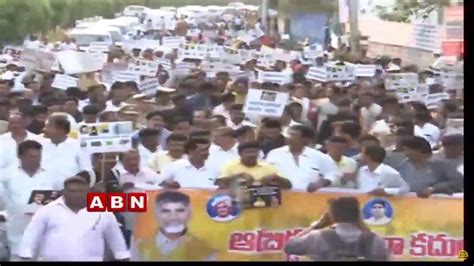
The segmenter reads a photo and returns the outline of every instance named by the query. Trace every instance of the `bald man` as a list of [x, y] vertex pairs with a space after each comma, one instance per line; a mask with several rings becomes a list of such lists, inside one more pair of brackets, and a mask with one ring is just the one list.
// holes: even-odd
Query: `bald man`
[[214, 167], [214, 169], [221, 169], [223, 165], [233, 160], [239, 159], [239, 155], [237, 149], [237, 143], [234, 137], [234, 132], [232, 128], [228, 127], [219, 127], [213, 131], [213, 142], [210, 147], [209, 152], [209, 156], [207, 160], [207, 164]]

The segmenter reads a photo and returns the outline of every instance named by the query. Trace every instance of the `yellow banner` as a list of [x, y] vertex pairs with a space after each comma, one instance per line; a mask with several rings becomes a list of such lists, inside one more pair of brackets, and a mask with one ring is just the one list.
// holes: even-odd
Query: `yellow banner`
[[[282, 261], [287, 260], [301, 260], [301, 258], [287, 257], [281, 250], [287, 239], [309, 226], [313, 221], [318, 220], [327, 209], [327, 199], [348, 195], [337, 193], [318, 193], [314, 194], [295, 192], [282, 192], [282, 206], [270, 208], [248, 209], [241, 211], [237, 209], [225, 209], [226, 196], [216, 196], [216, 192], [192, 190], [178, 190], [190, 197], [190, 211], [189, 216], [180, 204], [168, 205], [162, 203], [159, 212], [155, 201], [161, 191], [152, 191], [148, 193], [147, 212], [137, 216], [134, 233], [134, 241], [136, 248], [133, 252], [141, 260], [153, 261], [174, 260], [215, 260], [224, 261], [237, 260], [241, 261], [262, 260]], [[463, 249], [463, 198], [437, 198], [421, 199], [409, 196], [403, 197], [378, 198], [358, 194], [364, 219], [371, 229], [383, 237], [392, 253], [392, 260], [459, 260], [458, 255]], [[183, 237], [171, 241], [160, 233], [160, 221], [172, 221], [169, 230], [183, 230], [176, 223], [186, 224], [187, 230]]]

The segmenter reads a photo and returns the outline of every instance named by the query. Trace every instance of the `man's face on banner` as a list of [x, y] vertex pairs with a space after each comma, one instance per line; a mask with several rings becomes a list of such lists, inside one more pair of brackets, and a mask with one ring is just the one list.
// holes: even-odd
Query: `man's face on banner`
[[169, 202], [167, 203], [163, 203], [158, 205], [157, 212], [157, 219], [161, 229], [168, 233], [178, 233], [182, 232], [186, 229], [188, 221], [191, 217], [191, 207], [179, 202]]
[[216, 208], [218, 216], [223, 218], [229, 216], [230, 214], [231, 208], [232, 207], [225, 202], [226, 201], [222, 201], [217, 204], [216, 203]]
[[385, 209], [383, 205], [377, 203], [372, 206], [371, 212], [374, 217], [379, 218], [383, 217], [385, 214]]

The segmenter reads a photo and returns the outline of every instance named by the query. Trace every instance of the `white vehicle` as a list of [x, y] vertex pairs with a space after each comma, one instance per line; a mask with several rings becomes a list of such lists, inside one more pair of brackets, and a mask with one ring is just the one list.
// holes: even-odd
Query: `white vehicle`
[[146, 6], [130, 5], [132, 6], [128, 6], [124, 9], [123, 14], [125, 16], [139, 17], [143, 15], [150, 8], [144, 7]]
[[175, 13], [177, 12], [177, 8], [176, 7], [168, 6], [164, 6], [166, 7], [161, 7], [160, 10], [162, 10]]
[[240, 2], [232, 2], [228, 4], [229, 7], [240, 8], [244, 6], [245, 6], [245, 4]]
[[105, 30], [106, 29], [92, 28], [88, 28], [84, 29], [75, 29], [71, 30], [68, 34], [68, 36], [74, 38], [76, 41], [76, 45], [82, 50], [90, 45], [90, 43], [95, 42], [104, 42], [110, 44], [108, 45], [113, 45], [113, 41], [112, 36], [109, 31]]

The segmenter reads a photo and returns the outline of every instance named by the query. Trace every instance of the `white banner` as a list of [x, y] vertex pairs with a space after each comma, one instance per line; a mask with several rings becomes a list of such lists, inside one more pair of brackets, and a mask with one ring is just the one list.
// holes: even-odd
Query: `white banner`
[[112, 73], [113, 78], [113, 82], [124, 82], [133, 81], [137, 83], [138, 85], [140, 82], [140, 75], [135, 74], [137, 73], [132, 73], [128, 71], [117, 71]]
[[77, 83], [78, 79], [67, 75], [57, 74], [56, 74], [54, 78], [53, 82], [51, 86], [54, 88], [59, 88], [57, 89], [65, 90], [70, 87], [77, 87]]
[[310, 67], [306, 76], [307, 79], [322, 82], [328, 82], [330, 78], [326, 67]]
[[132, 148], [131, 137], [134, 132], [133, 125], [131, 121], [125, 122], [99, 123], [81, 125], [79, 129], [79, 140], [81, 145], [81, 149], [86, 152], [91, 154], [94, 153], [117, 152], [123, 152]]
[[156, 58], [156, 62], [163, 67], [163, 69], [167, 70], [171, 70], [172, 69], [172, 65], [171, 60], [163, 58], [158, 58], [157, 60]]
[[375, 76], [376, 72], [376, 65], [368, 65], [358, 64], [356, 65], [355, 66], [355, 76], [358, 77], [371, 77]]
[[303, 51], [303, 54], [306, 59], [314, 59], [320, 57], [322, 57], [324, 54], [324, 50], [322, 45], [318, 44], [312, 44], [312, 45], [305, 47]]
[[439, 105], [442, 100], [448, 100], [450, 99], [450, 95], [447, 93], [432, 93], [434, 94], [429, 94], [425, 97], [424, 102], [428, 109], [438, 108]]
[[441, 28], [437, 25], [425, 23], [413, 23], [413, 36], [414, 42], [413, 40], [414, 47], [422, 50], [439, 53], [441, 50]]
[[406, 93], [410, 91], [416, 91], [417, 88], [419, 84], [419, 81], [418, 74], [414, 73], [396, 73], [394, 74], [387, 74], [385, 77], [385, 87], [387, 91], [396, 91], [402, 93]]
[[249, 89], [244, 107], [244, 113], [248, 114], [252, 114], [265, 116], [272, 117], [279, 117], [281, 116], [289, 98], [289, 94], [287, 93], [254, 89]]

